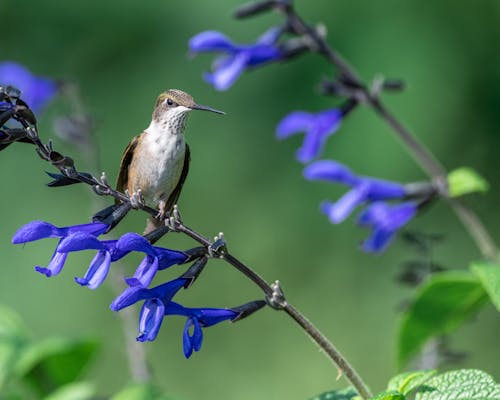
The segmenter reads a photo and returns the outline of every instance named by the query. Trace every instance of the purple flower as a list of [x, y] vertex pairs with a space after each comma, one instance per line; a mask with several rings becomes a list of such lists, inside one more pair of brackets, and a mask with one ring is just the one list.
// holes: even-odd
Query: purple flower
[[75, 277], [75, 282], [82, 286], [86, 286], [91, 289], [95, 289], [100, 286], [108, 275], [111, 262], [117, 261], [125, 256], [129, 252], [121, 251], [115, 247], [118, 240], [99, 241], [94, 235], [83, 232], [78, 232], [63, 239], [58, 247], [59, 251], [67, 253], [75, 251], [88, 250], [98, 250], [83, 278]]
[[55, 95], [58, 89], [55, 81], [46, 78], [35, 76], [25, 67], [17, 63], [10, 61], [0, 62], [0, 85], [5, 86], [14, 86], [22, 92], [22, 99], [32, 110], [36, 111], [42, 109]]
[[343, 114], [341, 110], [337, 109], [331, 109], [314, 114], [301, 111], [296, 111], [289, 114], [281, 120], [276, 129], [277, 138], [281, 140], [301, 132], [305, 132], [303, 143], [301, 148], [296, 151], [296, 159], [302, 163], [307, 163], [319, 156], [326, 142], [327, 138], [337, 131], [340, 125]]
[[117, 311], [144, 300], [144, 303], [142, 307], [139, 326], [140, 334], [138, 338], [139, 341], [153, 341], [157, 336], [163, 320], [165, 308], [178, 291], [189, 283], [189, 279], [181, 277], [174, 280], [155, 287], [150, 289], [144, 287], [138, 286], [129, 287], [113, 301], [110, 307], [113, 311]]
[[[240, 313], [231, 309], [205, 308], [187, 308], [171, 301], [164, 310], [164, 315], [178, 315], [187, 317], [183, 333], [183, 349], [185, 357], [188, 358], [192, 355], [193, 351], [199, 351], [201, 347], [203, 339], [203, 335], [202, 328], [211, 326], [227, 320], [233, 320], [240, 315]], [[137, 339], [142, 341], [142, 334]], [[192, 333], [189, 332], [193, 326]]]
[[321, 207], [322, 212], [327, 215], [330, 221], [336, 224], [345, 220], [352, 212], [356, 207], [362, 204], [377, 201], [392, 199], [400, 199], [406, 196], [404, 186], [398, 183], [391, 182], [369, 177], [356, 175], [347, 167], [337, 162], [329, 160], [323, 160], [312, 163], [304, 169], [304, 175], [306, 179], [313, 180], [322, 180], [346, 185], [352, 188], [336, 202], [324, 202]]
[[218, 52], [224, 54], [216, 58], [213, 64], [213, 73], [205, 73], [204, 79], [218, 90], [227, 90], [246, 69], [263, 64], [270, 61], [279, 60], [281, 56], [280, 50], [276, 47], [276, 43], [282, 31], [280, 28], [271, 28], [258, 38], [255, 44], [245, 45], [234, 44], [230, 39], [221, 33], [216, 31], [208, 31], [202, 32], [190, 39], [189, 44], [189, 48], [191, 52]]
[[182, 252], [159, 247], [151, 245], [143, 236], [135, 233], [127, 233], [120, 238], [116, 244], [116, 248], [122, 252], [127, 252], [136, 251], [145, 253], [146, 256], [136, 270], [133, 277], [124, 279], [129, 286], [138, 286], [145, 287], [149, 286], [157, 271], [165, 269], [173, 265], [185, 262], [188, 258], [187, 254]]
[[373, 230], [371, 236], [363, 242], [362, 249], [367, 252], [371, 252], [380, 253], [388, 246], [394, 236], [395, 232], [412, 219], [415, 215], [417, 211], [417, 207], [415, 203], [411, 202], [405, 202], [394, 205], [390, 205], [383, 202], [375, 202], [369, 206], [358, 215], [358, 225], [369, 227]]
[[49, 277], [54, 276], [60, 273], [63, 267], [67, 257], [67, 252], [61, 251], [60, 246], [64, 239], [73, 235], [82, 233], [96, 237], [104, 233], [108, 230], [109, 226], [100, 222], [64, 227], [57, 227], [49, 223], [42, 221], [32, 221], [19, 229], [14, 235], [12, 239], [12, 244], [20, 244], [47, 238], [57, 238], [61, 239], [47, 267], [36, 266], [35, 270]]

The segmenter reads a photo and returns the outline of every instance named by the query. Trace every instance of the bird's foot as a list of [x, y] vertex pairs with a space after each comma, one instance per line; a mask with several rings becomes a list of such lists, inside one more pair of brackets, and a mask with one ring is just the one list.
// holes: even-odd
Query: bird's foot
[[[179, 231], [178, 227], [183, 224], [181, 216], [179, 209], [177, 205], [174, 205], [171, 212], [165, 214], [167, 217], [164, 216], [165, 220], [165, 226], [167, 226], [170, 230], [175, 232]], [[161, 204], [160, 206], [160, 213], [161, 211]]]
[[267, 304], [271, 307], [277, 310], [283, 309], [287, 306], [287, 302], [284, 293], [278, 280], [276, 280], [271, 286], [272, 290], [272, 294], [267, 296], [266, 299]]
[[137, 190], [137, 191], [130, 195], [130, 194], [127, 190], [126, 193], [128, 195], [131, 207], [135, 209], [138, 209], [145, 206], [145, 200], [140, 189]]
[[169, 218], [169, 214], [166, 209], [166, 202], [162, 200], [160, 200], [158, 204], [159, 211], [155, 217], [156, 220], [162, 221]]

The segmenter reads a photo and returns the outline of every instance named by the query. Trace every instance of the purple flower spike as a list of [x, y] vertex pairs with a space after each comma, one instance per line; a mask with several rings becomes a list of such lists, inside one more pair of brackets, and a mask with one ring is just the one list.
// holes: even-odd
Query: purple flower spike
[[165, 269], [173, 265], [182, 263], [186, 261], [188, 257], [185, 253], [178, 251], [172, 250], [151, 245], [143, 236], [135, 233], [127, 233], [120, 238], [116, 244], [116, 248], [120, 251], [125, 252], [136, 251], [145, 253], [146, 256], [136, 270], [133, 277], [124, 279], [129, 286], [138, 286], [145, 287], [149, 286], [157, 271]]
[[292, 112], [282, 119], [276, 129], [277, 138], [281, 140], [301, 132], [305, 132], [304, 140], [301, 148], [297, 151], [296, 156], [297, 160], [304, 164], [311, 161], [319, 156], [326, 142], [327, 138], [333, 134], [339, 128], [342, 117], [342, 111], [338, 109], [332, 109], [313, 114], [301, 111]]
[[281, 29], [277, 28], [271, 28], [258, 38], [255, 44], [247, 45], [240, 45], [234, 44], [231, 40], [221, 33], [216, 31], [207, 31], [200, 33], [189, 40], [189, 50], [194, 53], [203, 52], [219, 52], [224, 54], [216, 59], [213, 64], [213, 73], [204, 73], [204, 79], [218, 90], [227, 90], [246, 69], [280, 59], [281, 53], [276, 44], [281, 34]]
[[367, 252], [381, 253], [385, 250], [393, 238], [397, 230], [410, 221], [415, 215], [417, 211], [417, 206], [411, 202], [406, 202], [395, 205], [390, 205], [383, 202], [375, 202], [358, 215], [358, 225], [365, 226], [372, 228], [372, 235], [362, 243], [362, 249]]
[[56, 82], [50, 79], [34, 76], [26, 67], [14, 62], [9, 61], [0, 63], [0, 85], [5, 86], [14, 86], [22, 92], [22, 98], [32, 110], [36, 111], [42, 109], [55, 95], [58, 89]]
[[365, 203], [393, 199], [400, 199], [405, 197], [406, 193], [403, 185], [396, 183], [369, 177], [355, 175], [350, 169], [340, 163], [329, 160], [321, 160], [313, 163], [304, 169], [304, 175], [307, 180], [321, 180], [330, 182], [343, 184], [352, 187], [349, 191], [336, 202], [324, 202], [321, 207], [321, 211], [327, 216], [331, 222], [336, 224], [344, 221], [353, 211], [357, 207]]

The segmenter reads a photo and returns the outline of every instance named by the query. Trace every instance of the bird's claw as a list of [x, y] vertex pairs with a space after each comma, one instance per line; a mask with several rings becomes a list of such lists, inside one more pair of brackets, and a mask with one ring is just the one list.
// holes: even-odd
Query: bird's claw
[[130, 203], [132, 208], [137, 209], [138, 209], [145, 206], [145, 200], [140, 189], [139, 189], [131, 195], [130, 195], [127, 190], [126, 194], [128, 195]]
[[[163, 217], [165, 221], [165, 226], [166, 226], [172, 231], [177, 232], [180, 225], [182, 225], [182, 220], [179, 209], [177, 205], [174, 205], [171, 212], [169, 213], [165, 213]], [[162, 212], [162, 208], [160, 204], [160, 213]]]

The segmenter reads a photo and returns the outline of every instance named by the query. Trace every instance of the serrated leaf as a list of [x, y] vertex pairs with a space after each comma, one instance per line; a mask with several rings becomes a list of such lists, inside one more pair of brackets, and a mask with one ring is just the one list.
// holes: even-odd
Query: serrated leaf
[[376, 395], [376, 396], [371, 399], [375, 400], [405, 400], [405, 396], [401, 393], [395, 390], [391, 391], [388, 391], [382, 392]]
[[496, 383], [490, 375], [482, 371], [470, 369], [471, 370], [463, 370], [451, 371], [431, 378], [419, 391], [416, 396], [416, 400], [500, 400], [500, 385]]
[[486, 192], [489, 188], [489, 183], [473, 169], [468, 167], [462, 167], [451, 171], [448, 175], [448, 192], [451, 197], [456, 197], [475, 192]]
[[478, 279], [472, 274], [468, 272], [458, 272], [445, 272], [433, 275], [427, 282], [420, 287], [416, 294], [412, 304], [403, 314], [398, 335], [398, 361], [401, 366], [415, 355], [428, 340], [435, 336], [451, 333], [480, 308], [487, 299], [487, 294]]
[[30, 383], [36, 389], [42, 394], [46, 394], [55, 388], [69, 383], [75, 380], [81, 373], [95, 353], [98, 347], [98, 343], [92, 340], [75, 340], [64, 338], [50, 338], [40, 342], [29, 345], [21, 355], [16, 368], [18, 376]]
[[129, 386], [128, 386], [118, 393], [113, 396], [110, 400], [170, 400], [172, 399], [161, 393], [159, 389], [153, 385], [149, 384], [134, 384]]
[[56, 390], [49, 395], [43, 400], [90, 400], [95, 397], [96, 392], [95, 388], [93, 384], [88, 382], [76, 382], [61, 387]]
[[500, 310], [500, 265], [496, 264], [489, 263], [483, 262], [485, 263], [474, 263], [471, 267], [472, 270], [479, 278], [490, 298], [490, 299], [499, 312]]
[[411, 391], [422, 385], [434, 375], [437, 373], [434, 369], [429, 371], [420, 371], [406, 372], [398, 375], [392, 378], [389, 382], [387, 389], [389, 391], [397, 391], [404, 394], [404, 395], [408, 395]]
[[359, 398], [356, 391], [352, 388], [345, 388], [347, 389], [330, 391], [322, 393], [310, 399], [311, 400], [356, 400], [356, 398]]
[[28, 342], [28, 332], [19, 315], [12, 310], [4, 306], [0, 306], [0, 388], [2, 388], [8, 379], [15, 371], [17, 361]]

